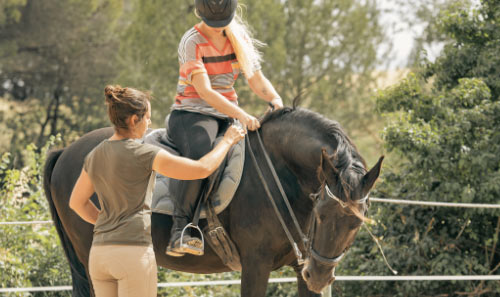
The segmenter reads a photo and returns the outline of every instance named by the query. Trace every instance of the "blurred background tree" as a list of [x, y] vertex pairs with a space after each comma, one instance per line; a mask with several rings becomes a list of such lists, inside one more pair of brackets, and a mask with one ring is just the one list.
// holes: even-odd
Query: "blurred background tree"
[[[14, 1], [3, 8], [6, 19], [0, 30], [0, 79], [3, 89], [11, 100], [7, 102], [2, 115], [4, 143], [10, 144], [7, 150], [17, 156], [26, 145], [32, 142], [40, 146], [46, 142], [48, 136], [61, 133], [65, 144], [88, 131], [107, 124], [102, 99], [103, 85], [112, 80], [117, 71], [115, 64], [116, 52], [118, 48], [117, 37], [113, 30], [121, 11], [122, 0], [66, 1], [49, 0], [39, 1], [28, 0], [26, 1]], [[20, 162], [19, 157], [14, 163]]]

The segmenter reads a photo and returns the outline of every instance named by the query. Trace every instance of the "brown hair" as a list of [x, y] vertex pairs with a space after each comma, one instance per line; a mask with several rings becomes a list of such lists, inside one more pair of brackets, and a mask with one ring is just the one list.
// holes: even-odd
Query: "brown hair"
[[133, 115], [137, 115], [139, 122], [148, 110], [148, 103], [151, 97], [149, 93], [140, 91], [136, 89], [127, 87], [123, 88], [118, 85], [113, 86], [111, 85], [106, 86], [104, 91], [105, 95], [105, 99], [107, 106], [107, 112], [111, 122], [117, 131], [122, 130], [129, 130], [127, 123], [128, 118]]

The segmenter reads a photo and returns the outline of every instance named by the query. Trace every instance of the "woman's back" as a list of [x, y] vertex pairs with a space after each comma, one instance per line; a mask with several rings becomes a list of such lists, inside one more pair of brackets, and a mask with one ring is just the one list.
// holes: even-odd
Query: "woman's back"
[[97, 245], [114, 244], [145, 245], [151, 245], [150, 225], [151, 210], [150, 208], [155, 179], [155, 174], [152, 169], [152, 165], [159, 148], [154, 146], [141, 144], [132, 139], [124, 139], [120, 140], [105, 140], [90, 153], [85, 160], [84, 168], [88, 173], [98, 197], [101, 208], [94, 230], [94, 237], [93, 244]]

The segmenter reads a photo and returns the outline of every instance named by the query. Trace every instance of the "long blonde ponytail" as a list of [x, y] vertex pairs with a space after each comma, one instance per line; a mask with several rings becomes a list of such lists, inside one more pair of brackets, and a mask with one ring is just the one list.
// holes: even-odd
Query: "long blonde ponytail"
[[234, 18], [231, 22], [229, 26], [225, 29], [226, 35], [230, 41], [236, 55], [241, 70], [247, 79], [251, 78], [256, 70], [255, 67], [261, 62], [262, 58], [261, 52], [257, 49], [260, 47], [265, 46], [265, 43], [253, 38], [251, 33], [248, 27], [242, 19], [241, 16], [241, 6], [238, 4], [238, 9]]

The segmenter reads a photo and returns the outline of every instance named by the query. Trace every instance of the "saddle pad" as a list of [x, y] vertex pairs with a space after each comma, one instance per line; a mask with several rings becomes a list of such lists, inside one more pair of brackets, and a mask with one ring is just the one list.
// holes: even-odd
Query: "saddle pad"
[[[241, 178], [243, 169], [245, 152], [245, 139], [242, 139], [238, 144], [234, 145], [228, 155], [227, 165], [223, 171], [220, 183], [215, 193], [211, 194], [210, 198], [216, 213], [217, 214], [223, 211], [230, 203], [239, 185]], [[177, 180], [169, 178], [157, 173], [156, 184], [153, 194], [152, 205], [152, 212], [170, 215], [173, 215], [174, 205], [172, 199], [176, 196], [174, 184], [180, 182]], [[206, 207], [204, 204], [200, 214], [200, 218], [206, 218]]]

